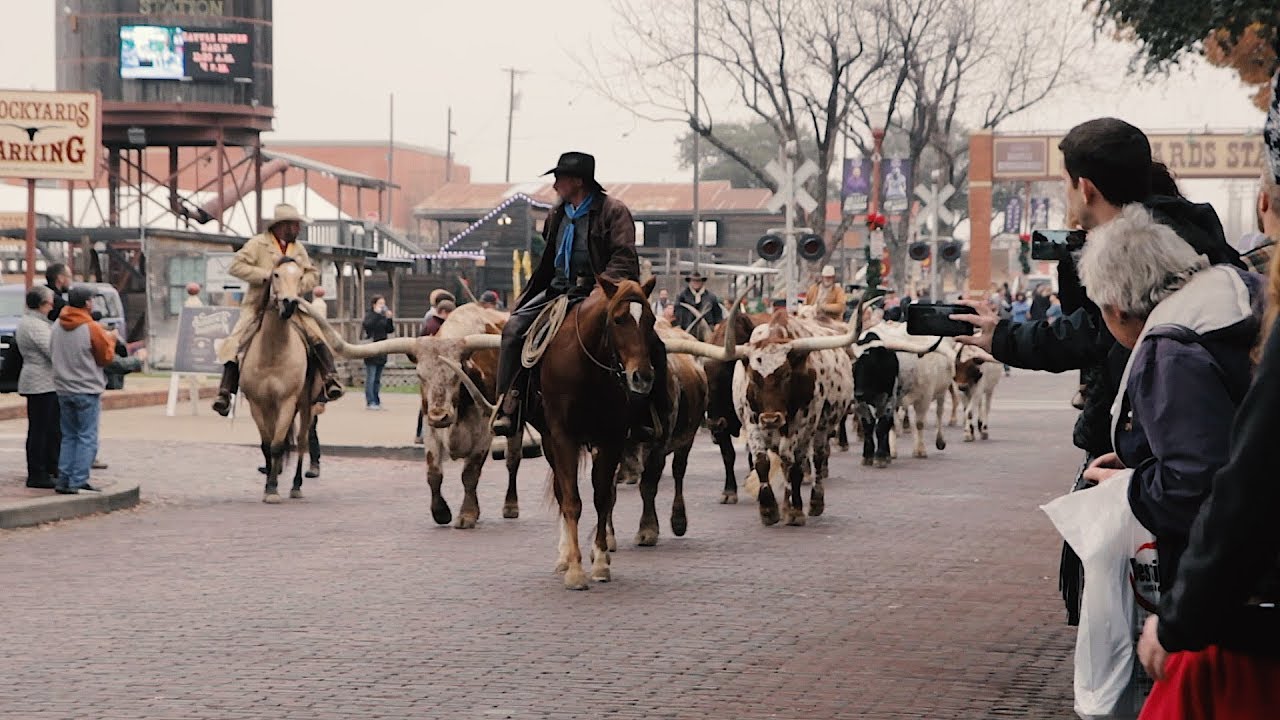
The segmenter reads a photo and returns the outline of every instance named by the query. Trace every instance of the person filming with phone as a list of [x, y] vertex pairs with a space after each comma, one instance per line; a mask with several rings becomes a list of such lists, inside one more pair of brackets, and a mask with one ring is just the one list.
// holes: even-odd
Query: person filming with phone
[[[961, 344], [977, 346], [1011, 367], [1052, 372], [1081, 371], [1082, 408], [1073, 430], [1073, 443], [1086, 453], [1075, 488], [1088, 486], [1081, 473], [1093, 460], [1112, 452], [1111, 410], [1130, 351], [1117, 342], [1105, 325], [1100, 308], [1087, 297], [1075, 262], [1090, 233], [1121, 216], [1126, 206], [1141, 202], [1158, 222], [1171, 228], [1179, 238], [1213, 265], [1227, 264], [1244, 269], [1238, 254], [1226, 241], [1220, 221], [1210, 204], [1194, 204], [1181, 197], [1155, 194], [1153, 180], [1156, 173], [1149, 140], [1141, 130], [1116, 118], [1099, 118], [1072, 128], [1058, 146], [1063, 154], [1068, 216], [1078, 222], [1079, 231], [1046, 231], [1033, 237], [1033, 258], [1056, 261], [1063, 317], [1054, 321], [1042, 320], [1018, 323], [1002, 319], [984, 303], [966, 301], [973, 314], [951, 316], [978, 328], [978, 335], [958, 338]], [[1078, 624], [1080, 580], [1077, 559], [1065, 548], [1060, 583], [1068, 613], [1068, 624]]]

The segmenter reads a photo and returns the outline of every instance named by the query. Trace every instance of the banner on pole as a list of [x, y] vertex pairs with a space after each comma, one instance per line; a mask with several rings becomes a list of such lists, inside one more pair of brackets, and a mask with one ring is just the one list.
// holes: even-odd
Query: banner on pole
[[868, 208], [871, 189], [870, 182], [872, 175], [872, 160], [865, 159], [846, 159], [843, 166], [842, 201], [843, 210], [846, 214], [855, 215], [867, 212]]
[[1003, 232], [1008, 234], [1019, 235], [1021, 232], [1023, 208], [1023, 204], [1021, 198], [1014, 196], [1008, 200], [1005, 211]]
[[884, 201], [883, 206], [886, 213], [894, 214], [906, 212], [910, 206], [910, 193], [912, 164], [909, 159], [890, 158], [885, 160], [882, 167], [882, 184]]

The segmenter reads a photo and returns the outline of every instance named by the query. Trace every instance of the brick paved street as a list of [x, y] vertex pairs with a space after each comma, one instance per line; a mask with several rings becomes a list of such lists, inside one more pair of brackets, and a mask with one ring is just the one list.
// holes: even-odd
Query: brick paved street
[[[833, 455], [826, 514], [802, 528], [761, 526], [752, 503], [721, 507], [719, 455], [707, 439], [698, 441], [686, 486], [690, 528], [684, 539], [671, 536], [664, 512], [658, 548], [633, 547], [640, 502], [634, 486], [620, 489], [613, 583], [571, 594], [553, 573], [556, 536], [542, 458], [525, 461], [520, 520], [501, 520], [504, 468], [490, 461], [481, 484], [482, 522], [472, 532], [434, 526], [421, 462], [327, 458], [322, 479], [306, 482], [307, 500], [263, 505], [256, 448], [162, 439], [116, 439], [103, 451], [112, 464], [103, 478], [136, 477], [145, 503], [134, 510], [0, 534], [0, 576], [5, 580], [0, 712], [2, 718], [274, 718], [1070, 718], [1072, 629], [1065, 627], [1056, 585], [1059, 539], [1037, 506], [1066, 490], [1079, 457], [1069, 443], [1073, 379], [1020, 373], [997, 389], [990, 443], [965, 444], [959, 428], [948, 428], [949, 448], [923, 461], [904, 457], [886, 471], [862, 469], [855, 453]], [[18, 483], [21, 424], [0, 426], [4, 484]], [[456, 513], [461, 497], [456, 464], [449, 467], [446, 493]], [[658, 498], [669, 510], [669, 478]]]

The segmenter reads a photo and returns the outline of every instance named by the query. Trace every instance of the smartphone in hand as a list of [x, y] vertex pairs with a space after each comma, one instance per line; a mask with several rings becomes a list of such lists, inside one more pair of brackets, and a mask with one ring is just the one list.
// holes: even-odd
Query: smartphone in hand
[[966, 322], [950, 319], [950, 315], [965, 314], [977, 314], [974, 309], [966, 305], [950, 304], [927, 304], [915, 303], [907, 307], [907, 331], [909, 335], [954, 337], [964, 335], [974, 335], [976, 330], [974, 326]]

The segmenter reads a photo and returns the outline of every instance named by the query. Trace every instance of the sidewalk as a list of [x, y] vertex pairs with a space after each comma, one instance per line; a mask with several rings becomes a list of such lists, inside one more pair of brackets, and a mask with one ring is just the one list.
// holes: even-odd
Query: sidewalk
[[[0, 528], [19, 527], [131, 507], [140, 499], [139, 484], [149, 478], [133, 476], [118, 460], [118, 446], [113, 452], [113, 442], [144, 442], [159, 447], [192, 444], [224, 444], [258, 448], [260, 440], [248, 406], [242, 402], [236, 418], [223, 418], [212, 412], [208, 398], [200, 402], [194, 415], [184, 387], [174, 417], [165, 417], [168, 378], [130, 378], [128, 390], [104, 393], [100, 430], [100, 456], [115, 467], [93, 473], [93, 484], [104, 486], [102, 494], [56, 495], [50, 490], [28, 489], [24, 484], [25, 403], [20, 396], [0, 396], [0, 418], [16, 418], [0, 420], [0, 459], [9, 470], [0, 483]], [[319, 419], [318, 432], [325, 455], [414, 460], [422, 458], [422, 447], [413, 443], [419, 395], [404, 393], [383, 393], [384, 411], [366, 411], [360, 389], [349, 389], [346, 397], [332, 404]], [[206, 382], [201, 394], [212, 397], [217, 386]]]
[[[103, 410], [113, 410], [166, 404], [169, 385], [169, 376], [143, 376], [133, 375], [126, 378], [124, 390], [108, 390], [102, 394]], [[25, 434], [26, 399], [16, 393], [0, 394], [0, 421], [20, 420]], [[216, 395], [217, 385], [216, 378], [201, 379], [200, 392], [201, 398], [211, 398]], [[184, 401], [189, 413], [188, 387], [185, 380], [179, 395], [180, 408]]]

